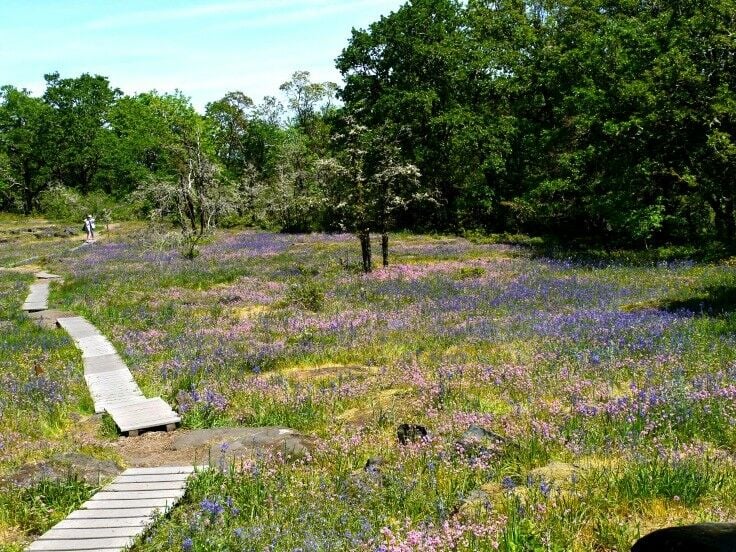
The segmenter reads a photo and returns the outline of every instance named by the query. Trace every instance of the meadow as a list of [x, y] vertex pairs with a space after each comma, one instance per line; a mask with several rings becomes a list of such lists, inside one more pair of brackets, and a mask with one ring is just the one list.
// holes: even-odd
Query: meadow
[[[636, 265], [542, 257], [527, 248], [445, 236], [394, 235], [390, 267], [360, 274], [358, 241], [351, 235], [288, 235], [249, 231], [221, 231], [189, 262], [169, 239], [133, 225], [74, 253], [50, 240], [23, 241], [0, 255], [6, 264], [37, 255], [44, 267], [63, 276], [65, 283], [52, 286], [52, 306], [86, 316], [114, 342], [147, 395], [160, 394], [183, 415], [183, 428], [282, 425], [312, 436], [312, 452], [297, 458], [276, 455], [239, 461], [197, 475], [182, 503], [148, 533], [134, 551], [192, 550], [541, 551], [627, 550], [639, 535], [668, 524], [735, 519], [736, 385], [736, 269], [727, 261], [706, 264], [680, 260]], [[0, 366], [0, 475], [59, 451], [82, 451], [103, 458], [115, 458], [110, 427], [92, 416], [78, 354], [64, 332], [36, 327], [19, 312], [31, 276], [0, 271], [3, 343]], [[50, 491], [47, 481], [21, 495], [0, 486], [0, 540], [8, 547], [39, 532], [94, 490], [67, 480]], [[428, 437], [403, 445], [396, 440], [398, 424], [420, 424], [428, 429]]]

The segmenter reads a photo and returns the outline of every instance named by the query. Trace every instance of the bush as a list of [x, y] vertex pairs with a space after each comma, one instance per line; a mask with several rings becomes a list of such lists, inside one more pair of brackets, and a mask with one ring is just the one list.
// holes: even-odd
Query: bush
[[129, 220], [135, 217], [138, 206], [129, 201], [119, 203], [111, 196], [101, 191], [96, 191], [83, 195], [77, 191], [59, 184], [52, 186], [40, 194], [39, 199], [40, 210], [45, 216], [53, 220], [72, 222], [77, 221], [81, 222], [86, 214], [93, 214], [100, 224], [108, 223], [114, 220]]
[[60, 185], [54, 185], [43, 191], [39, 197], [39, 204], [42, 213], [51, 219], [67, 221], [76, 220], [81, 220], [84, 215], [84, 206], [81, 194], [74, 190]]
[[287, 300], [292, 304], [310, 311], [317, 312], [321, 311], [324, 307], [325, 295], [323, 286], [313, 278], [305, 275], [301, 277], [290, 285], [287, 296]]

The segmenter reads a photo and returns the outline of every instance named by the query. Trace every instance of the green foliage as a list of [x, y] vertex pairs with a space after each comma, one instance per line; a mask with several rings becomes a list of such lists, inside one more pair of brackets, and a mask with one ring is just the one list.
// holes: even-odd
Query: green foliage
[[616, 484], [617, 491], [623, 500], [631, 501], [654, 498], [662, 498], [675, 500], [689, 506], [694, 505], [705, 494], [722, 488], [726, 480], [726, 476], [718, 465], [693, 459], [671, 460], [654, 459], [649, 461], [643, 460], [628, 466], [618, 478]]
[[[439, 207], [431, 219], [440, 226], [534, 231], [637, 245], [651, 245], [653, 241], [695, 241], [715, 234], [725, 242], [735, 239], [734, 198], [726, 183], [734, 171], [734, 57], [734, 0], [712, 0], [703, 4], [685, 6], [567, 1], [529, 5], [512, 2], [470, 2], [465, 6], [452, 0], [424, 0], [410, 3], [363, 30], [356, 30], [336, 63], [347, 82], [342, 94], [348, 108], [370, 129], [389, 125], [402, 130], [402, 152], [421, 169], [423, 189], [438, 191]], [[427, 217], [427, 206], [410, 210], [409, 224]]]
[[464, 267], [459, 269], [455, 275], [456, 278], [460, 280], [476, 278], [482, 277], [485, 273], [485, 269], [481, 267]]
[[23, 527], [28, 534], [38, 535], [44, 532], [63, 519], [71, 512], [92, 496], [96, 489], [74, 475], [59, 479], [43, 479], [32, 486], [16, 489], [0, 489], [0, 524], [12, 527]]
[[80, 220], [84, 217], [85, 210], [82, 195], [77, 191], [60, 185], [56, 185], [45, 190], [39, 194], [39, 208], [45, 215], [54, 220], [73, 221]]
[[323, 310], [325, 303], [325, 293], [324, 286], [315, 277], [305, 274], [300, 277], [290, 284], [287, 293], [287, 301], [296, 306], [310, 311], [317, 312]]

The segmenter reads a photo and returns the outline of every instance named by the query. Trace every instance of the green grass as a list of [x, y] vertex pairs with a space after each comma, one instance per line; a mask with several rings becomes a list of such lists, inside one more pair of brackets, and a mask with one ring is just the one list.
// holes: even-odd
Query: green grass
[[[192, 539], [193, 550], [269, 549], [288, 550], [424, 549], [429, 550], [627, 550], [640, 533], [674, 523], [729, 520], [735, 516], [733, 455], [736, 451], [734, 369], [736, 362], [736, 271], [727, 263], [660, 262], [666, 257], [684, 259], [694, 251], [622, 252], [580, 257], [539, 257], [540, 240], [522, 237], [392, 236], [392, 266], [365, 277], [353, 269], [359, 253], [357, 239], [338, 236], [285, 236], [233, 230], [218, 234], [193, 261], [184, 261], [176, 249], [124, 228], [114, 240], [49, 260], [48, 268], [65, 275], [65, 284], [53, 288], [53, 304], [87, 317], [113, 341], [147, 394], [162, 396], [182, 412], [184, 428], [275, 425], [296, 428], [309, 436], [314, 448], [307, 457], [292, 463], [273, 455], [198, 475], [183, 502], [135, 547], [135, 551], [178, 550]], [[61, 436], [73, 416], [90, 414], [83, 388], [71, 383], [78, 375], [78, 356], [62, 333], [32, 328], [17, 312], [4, 323], [13, 328], [3, 358], [5, 368], [21, 364], [19, 385], [26, 385], [41, 354], [56, 382], [64, 382], [64, 400], [34, 412], [21, 401], [7, 411], [24, 443], [45, 439], [70, 448]], [[0, 277], [0, 302], [12, 312], [30, 279], [15, 274]], [[470, 425], [478, 425], [503, 437], [501, 445], [457, 446]], [[399, 446], [395, 428], [402, 422], [427, 426], [429, 441]], [[575, 481], [556, 481], [550, 467], [569, 465]], [[100, 442], [115, 436], [108, 420], [98, 427]], [[8, 455], [7, 466], [20, 465], [27, 457], [17, 451]], [[369, 457], [382, 459], [375, 473], [362, 469]], [[27, 401], [44, 403], [30, 386]]]

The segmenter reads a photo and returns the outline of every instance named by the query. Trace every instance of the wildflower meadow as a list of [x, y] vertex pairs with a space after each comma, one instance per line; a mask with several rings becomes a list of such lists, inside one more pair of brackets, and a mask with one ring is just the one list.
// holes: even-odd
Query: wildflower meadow
[[[192, 261], [164, 242], [155, 244], [135, 226], [77, 251], [43, 252], [45, 266], [65, 279], [51, 287], [53, 307], [85, 316], [110, 337], [145, 392], [159, 394], [183, 416], [183, 429], [247, 426], [289, 427], [309, 437], [309, 452], [233, 459], [195, 475], [182, 502], [139, 541], [134, 551], [299, 550], [431, 551], [628, 550], [637, 537], [662, 526], [689, 522], [733, 520], [735, 515], [736, 378], [736, 269], [727, 262], [660, 261], [634, 264], [542, 256], [525, 247], [442, 236], [393, 236], [390, 266], [361, 274], [357, 239], [343, 234], [284, 235], [251, 231], [219, 232]], [[18, 311], [31, 277], [7, 271], [0, 274], [3, 342], [0, 396], [0, 466], [4, 475], [59, 451], [80, 451], [115, 460], [115, 435], [104, 418], [94, 417], [82, 380], [79, 354], [62, 331], [37, 327]], [[73, 498], [57, 507], [41, 489], [21, 497], [0, 489], [0, 538], [9, 548], [39, 532], [93, 491], [80, 483], [59, 495]], [[422, 425], [428, 435], [400, 444], [396, 432], [400, 424]]]

